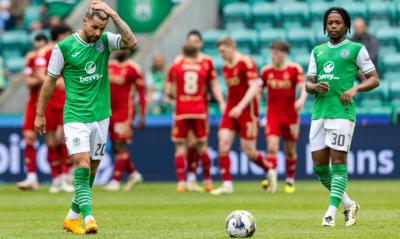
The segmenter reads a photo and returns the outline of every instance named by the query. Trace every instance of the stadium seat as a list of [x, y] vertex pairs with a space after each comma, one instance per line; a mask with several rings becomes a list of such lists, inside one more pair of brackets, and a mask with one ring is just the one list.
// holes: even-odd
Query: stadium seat
[[0, 38], [0, 44], [2, 49], [17, 49], [21, 51], [21, 53], [23, 53], [29, 49], [30, 45], [28, 34], [23, 30], [12, 30], [10, 31], [6, 31]]
[[227, 32], [223, 30], [210, 30], [202, 32], [202, 34], [204, 45], [204, 52], [207, 54], [214, 55], [218, 55], [218, 49], [216, 48], [216, 44], [218, 40], [222, 37], [227, 35]]
[[260, 71], [262, 68], [266, 63], [265, 59], [264, 61], [264, 56], [260, 55], [252, 55], [252, 57], [255, 62], [255, 63], [257, 66], [258, 71]]
[[232, 37], [236, 40], [238, 50], [243, 53], [248, 54], [254, 53], [257, 51], [258, 43], [258, 38], [257, 33], [255, 30], [249, 29], [238, 29], [230, 32], [231, 37]]
[[357, 2], [345, 0], [345, 1], [336, 2], [338, 6], [345, 8], [349, 13], [352, 19], [353, 19], [356, 17], [362, 17], [365, 19], [367, 19], [367, 7], [364, 2]]
[[237, 3], [242, 1], [240, 0], [220, 0], [220, 4], [222, 8], [227, 5], [234, 3]]
[[251, 12], [254, 29], [255, 28], [258, 30], [264, 30], [265, 28], [269, 28], [277, 26], [280, 18], [279, 12], [279, 5], [276, 3], [256, 2], [258, 3], [253, 4], [251, 8]]
[[382, 63], [383, 65], [383, 70], [386, 72], [400, 72], [400, 54], [398, 53], [389, 53], [385, 55], [384, 54]]
[[283, 27], [288, 28], [286, 29], [293, 27], [300, 27], [305, 26], [306, 22], [308, 22], [309, 16], [309, 11], [308, 6], [306, 3], [298, 2], [291, 2], [290, 4], [286, 4], [282, 3], [280, 5], [281, 8], [282, 20], [281, 20]]
[[322, 27], [322, 23], [321, 22], [321, 26], [317, 28], [314, 28], [315, 40], [315, 44], [321, 44], [327, 42], [328, 38], [327, 34], [325, 34]]
[[24, 28], [27, 29], [28, 29], [32, 22], [39, 21], [40, 21], [41, 16], [40, 11], [41, 6], [32, 5], [27, 7], [24, 12]]
[[359, 94], [359, 99], [361, 103], [362, 106], [367, 107], [384, 106], [386, 105], [389, 94], [389, 84], [386, 82], [381, 82], [380, 86], [366, 93], [363, 93]]
[[9, 71], [13, 73], [17, 73], [22, 71], [25, 65], [25, 61], [24, 57], [20, 56], [14, 56], [16, 57], [12, 57], [6, 60], [5, 61], [5, 66]]
[[309, 28], [300, 28], [298, 29], [291, 29], [287, 30], [287, 38], [291, 45], [291, 50], [298, 51], [304, 51], [309, 52], [312, 47], [313, 46], [315, 41], [315, 37], [313, 29]]
[[[309, 3], [310, 16], [310, 20], [312, 23], [315, 22], [322, 22], [323, 21], [323, 17], [325, 12], [328, 8], [332, 6], [332, 3], [325, 1], [312, 1], [310, 0]], [[321, 28], [323, 24], [321, 23], [320, 27], [321, 25]]]
[[390, 99], [391, 101], [395, 100], [400, 101], [400, 79], [399, 81], [391, 82], [390, 83], [390, 88], [389, 93]]
[[248, 3], [244, 2], [239, 2], [237, 3], [232, 3], [223, 7], [223, 17], [224, 27], [229, 30], [244, 28], [248, 27], [248, 23], [250, 18], [250, 6]]
[[391, 25], [392, 21], [394, 18], [395, 10], [395, 6], [394, 4], [390, 2], [378, 1], [371, 1], [367, 3], [367, 7], [369, 24], [371, 26], [387, 26]]
[[217, 56], [215, 56], [212, 58], [214, 63], [214, 65], [217, 71], [218, 75], [222, 75], [222, 69], [224, 62], [221, 57], [216, 55]]
[[393, 82], [399, 81], [400, 83], [400, 72], [385, 72], [383, 76], [384, 76], [382, 80], [381, 78], [381, 81], [385, 81], [386, 82], [390, 85], [392, 81]]
[[259, 40], [260, 50], [262, 55], [269, 55], [269, 46], [271, 42], [276, 41], [282, 41], [286, 40], [286, 38], [285, 31], [281, 29], [267, 29], [262, 31], [261, 31], [259, 35]]
[[293, 56], [293, 62], [301, 65], [303, 69], [304, 72], [306, 73], [308, 70], [308, 66], [310, 57], [310, 53], [308, 54], [297, 54]]
[[378, 39], [380, 43], [379, 53], [383, 55], [387, 55], [385, 54], [390, 53], [396, 52], [398, 47], [398, 43], [397, 40], [400, 33], [400, 29], [398, 28], [381, 26], [377, 31], [375, 35]]

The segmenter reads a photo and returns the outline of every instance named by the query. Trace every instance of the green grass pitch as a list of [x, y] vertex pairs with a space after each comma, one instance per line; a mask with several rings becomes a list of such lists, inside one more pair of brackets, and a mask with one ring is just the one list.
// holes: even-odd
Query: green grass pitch
[[[99, 228], [99, 233], [95, 236], [86, 236], [92, 238], [150, 238], [154, 239], [163, 238], [173, 239], [184, 238], [229, 238], [224, 230], [225, 219], [230, 212], [237, 209], [247, 210], [255, 216], [257, 224], [257, 229], [253, 238], [286, 238], [290, 239], [305, 238], [336, 238], [340, 239], [347, 238], [400, 238], [400, 181], [350, 181], [348, 189], [349, 195], [360, 203], [361, 207], [358, 224], [349, 228], [343, 227], [343, 216], [340, 207], [335, 228], [324, 228], [320, 226], [321, 220], [328, 205], [328, 193], [317, 181], [297, 183], [297, 192], [292, 195], [288, 195], [283, 192], [283, 182], [275, 195], [270, 195], [261, 190], [258, 182], [235, 182], [235, 188], [236, 192], [231, 195], [213, 196], [205, 193], [175, 193], [175, 183], [146, 183], [127, 193], [122, 192], [112, 193], [103, 192], [100, 187], [95, 187], [93, 209]], [[67, 211], [72, 196], [65, 193], [50, 195], [47, 191], [49, 187], [43, 186], [37, 192], [19, 192], [14, 185], [0, 185], [0, 238], [76, 238], [81, 237], [62, 231], [62, 221]]]

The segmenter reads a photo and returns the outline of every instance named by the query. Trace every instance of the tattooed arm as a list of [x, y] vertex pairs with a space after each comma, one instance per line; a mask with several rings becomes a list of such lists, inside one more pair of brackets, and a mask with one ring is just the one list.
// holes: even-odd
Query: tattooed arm
[[92, 8], [96, 10], [100, 10], [106, 13], [113, 21], [117, 28], [117, 29], [121, 36], [120, 44], [120, 48], [121, 50], [126, 49], [130, 49], [136, 46], [137, 42], [137, 40], [135, 36], [130, 28], [120, 17], [117, 12], [116, 12], [110, 7], [105, 3], [97, 1], [93, 1], [91, 7]]

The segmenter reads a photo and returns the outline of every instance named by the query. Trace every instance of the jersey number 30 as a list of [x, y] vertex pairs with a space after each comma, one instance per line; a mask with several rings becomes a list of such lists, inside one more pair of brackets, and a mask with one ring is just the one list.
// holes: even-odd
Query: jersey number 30
[[184, 77], [184, 93], [187, 94], [193, 95], [197, 93], [198, 91], [198, 79], [199, 77], [197, 73], [192, 71], [187, 71], [189, 72], [185, 72]]

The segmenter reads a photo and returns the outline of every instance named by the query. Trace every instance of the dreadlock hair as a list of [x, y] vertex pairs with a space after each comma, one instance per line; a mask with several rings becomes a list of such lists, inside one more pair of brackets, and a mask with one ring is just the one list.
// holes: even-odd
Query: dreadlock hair
[[334, 13], [340, 14], [347, 28], [346, 32], [344, 33], [350, 33], [351, 23], [351, 18], [348, 12], [344, 8], [340, 7], [332, 7], [327, 10], [326, 11], [324, 15], [324, 20], [323, 24], [324, 34], [326, 33], [326, 27], [327, 21], [329, 14]]

